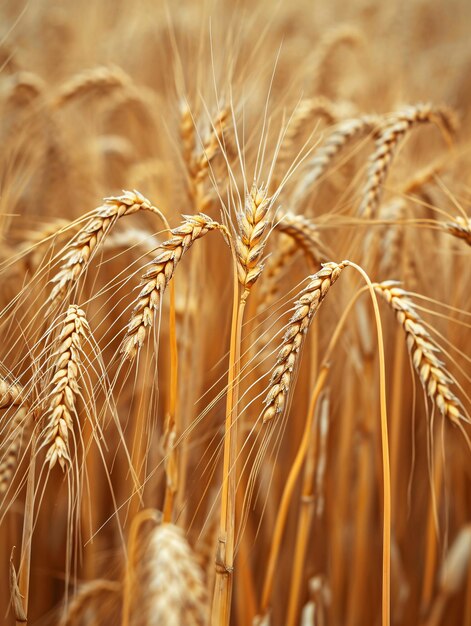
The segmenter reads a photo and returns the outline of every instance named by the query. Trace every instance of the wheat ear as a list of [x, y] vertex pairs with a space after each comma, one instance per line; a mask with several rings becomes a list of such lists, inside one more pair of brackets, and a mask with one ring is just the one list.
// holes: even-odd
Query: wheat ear
[[314, 317], [332, 285], [333, 285], [346, 265], [346, 260], [339, 264], [332, 262], [324, 264], [321, 270], [310, 277], [307, 287], [302, 290], [298, 299], [295, 303], [294, 312], [289, 321], [272, 375], [270, 380], [268, 393], [264, 401], [263, 422], [268, 422], [284, 411], [291, 384], [292, 375], [298, 362], [300, 351], [308, 329]]
[[360, 215], [367, 217], [373, 216], [381, 199], [383, 185], [394, 157], [395, 151], [399, 142], [410, 129], [417, 125], [427, 123], [435, 123], [448, 135], [454, 132], [456, 127], [456, 120], [452, 111], [445, 107], [434, 107], [429, 104], [418, 104], [420, 105], [406, 107], [384, 121], [376, 139], [376, 148], [370, 160], [366, 184], [362, 193], [362, 198], [359, 210]]
[[454, 218], [454, 220], [446, 223], [445, 226], [446, 231], [450, 234], [465, 241], [469, 245], [471, 245], [471, 219], [467, 217], [458, 216]]
[[378, 118], [371, 115], [365, 115], [360, 117], [342, 121], [327, 137], [325, 141], [314, 153], [312, 157], [307, 163], [304, 169], [304, 174], [294, 193], [294, 204], [298, 204], [329, 167], [332, 162], [345, 147], [351, 142], [374, 131], [378, 123]]
[[18, 406], [22, 404], [23, 400], [23, 391], [20, 385], [11, 383], [4, 378], [0, 377], [0, 409], [8, 408], [11, 406]]
[[59, 346], [54, 355], [56, 359], [53, 369], [53, 376], [50, 384], [51, 388], [48, 398], [48, 409], [45, 417], [46, 423], [43, 435], [44, 439], [44, 445], [49, 445], [46, 458], [51, 470], [58, 461], [63, 471], [71, 461], [69, 438], [69, 431], [73, 432], [74, 416], [77, 420], [76, 398], [79, 393], [78, 377], [83, 340], [90, 336], [90, 329], [84, 311], [75, 305], [71, 305], [68, 309], [63, 325], [58, 338]]
[[127, 334], [122, 349], [123, 354], [128, 358], [133, 359], [144, 343], [148, 330], [153, 325], [153, 312], [158, 309], [163, 294], [175, 271], [176, 266], [184, 254], [196, 240], [213, 230], [219, 230], [228, 235], [227, 229], [222, 225], [203, 213], [192, 216], [184, 216], [184, 221], [180, 227], [170, 230], [172, 237], [161, 244], [157, 250], [158, 255], [151, 263], [149, 268], [142, 277], [140, 291], [127, 330]]
[[269, 225], [267, 214], [272, 204], [272, 200], [267, 195], [267, 188], [254, 185], [246, 198], [244, 210], [238, 213], [239, 235], [237, 239], [237, 265], [239, 281], [244, 291], [243, 297], [247, 297], [250, 290], [259, 277], [263, 269], [262, 256], [266, 241], [264, 236]]
[[147, 591], [144, 609], [147, 626], [207, 626], [209, 618], [209, 608], [203, 573], [181, 529], [172, 524], [161, 524], [154, 529], [150, 537], [146, 554], [146, 575]]
[[336, 64], [334, 62], [336, 58], [335, 52], [342, 46], [346, 47], [357, 48], [365, 44], [365, 39], [361, 31], [357, 28], [349, 24], [340, 24], [326, 31], [317, 47], [315, 51], [314, 66], [314, 93], [332, 94], [334, 84]]
[[114, 66], [99, 66], [79, 73], [74, 76], [60, 87], [52, 102], [53, 108], [59, 108], [78, 98], [93, 92], [104, 92], [131, 84], [131, 79], [121, 68]]
[[386, 281], [375, 285], [376, 291], [388, 302], [395, 312], [398, 321], [405, 331], [407, 339], [407, 344], [411, 357], [413, 366], [419, 377], [423, 388], [432, 402], [444, 417], [456, 424], [465, 417], [465, 412], [462, 404], [449, 388], [453, 381], [446, 370], [444, 364], [439, 358], [440, 350], [436, 343], [426, 329], [420, 316], [416, 311], [407, 291], [398, 287], [396, 281]]
[[276, 224], [276, 228], [280, 231], [288, 235], [292, 238], [311, 260], [314, 265], [319, 265], [324, 255], [323, 248], [316, 225], [313, 221], [301, 215], [296, 215], [292, 213], [285, 213], [282, 217]]
[[143, 195], [136, 191], [124, 191], [122, 196], [105, 198], [103, 205], [97, 208], [89, 221], [65, 247], [59, 270], [52, 280], [54, 286], [49, 296], [50, 310], [63, 299], [84, 272], [91, 258], [110, 230], [121, 217], [133, 214], [140, 210], [149, 210], [161, 216], [160, 211], [154, 207]]
[[313, 98], [306, 98], [301, 100], [294, 111], [287, 127], [283, 142], [280, 147], [278, 162], [282, 166], [286, 165], [292, 157], [293, 153], [296, 149], [297, 141], [303, 130], [307, 128], [307, 132], [314, 130], [313, 121], [316, 117], [321, 118], [328, 124], [331, 125], [351, 114], [353, 106], [349, 103], [345, 102], [335, 102], [323, 96], [318, 96]]
[[28, 424], [30, 415], [30, 410], [24, 399], [24, 392], [21, 386], [17, 384], [12, 384], [3, 378], [0, 378], [0, 409], [6, 409], [13, 407], [15, 412], [10, 421], [8, 433], [2, 447], [3, 452], [0, 457], [0, 495], [4, 494], [7, 490], [16, 467], [17, 467], [19, 457], [23, 442], [23, 429]]

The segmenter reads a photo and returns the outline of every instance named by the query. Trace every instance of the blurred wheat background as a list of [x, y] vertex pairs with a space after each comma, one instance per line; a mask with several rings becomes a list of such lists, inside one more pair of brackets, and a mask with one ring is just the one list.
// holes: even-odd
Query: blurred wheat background
[[471, 345], [470, 249], [471, 241], [471, 6], [467, 0], [382, 2], [370, 0], [217, 1], [101, 0], [2, 0], [0, 14], [0, 622], [8, 625], [249, 626], [471, 625], [471, 465], [470, 461]]

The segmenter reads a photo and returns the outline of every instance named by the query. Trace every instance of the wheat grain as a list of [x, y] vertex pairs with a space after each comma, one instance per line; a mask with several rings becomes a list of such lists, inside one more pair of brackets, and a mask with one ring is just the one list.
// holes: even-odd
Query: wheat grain
[[302, 291], [294, 307], [294, 312], [288, 323], [274, 369], [271, 376], [268, 393], [264, 401], [263, 422], [268, 422], [284, 411], [291, 384], [292, 375], [298, 363], [299, 355], [308, 329], [314, 317], [332, 285], [333, 285], [346, 265], [345, 261], [339, 264], [331, 262], [324, 264], [321, 270], [309, 278], [309, 283]]

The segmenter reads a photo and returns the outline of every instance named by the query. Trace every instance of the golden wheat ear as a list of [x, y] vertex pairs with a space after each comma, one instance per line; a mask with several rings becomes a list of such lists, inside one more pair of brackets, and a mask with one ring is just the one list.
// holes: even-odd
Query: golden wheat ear
[[446, 223], [445, 228], [447, 232], [455, 237], [463, 240], [469, 245], [471, 245], [471, 219], [467, 217], [457, 216], [454, 220]]
[[163, 294], [175, 271], [176, 267], [183, 256], [196, 241], [211, 231], [218, 230], [223, 232], [224, 236], [228, 235], [226, 228], [205, 214], [201, 213], [194, 216], [185, 216], [182, 225], [171, 230], [172, 237], [160, 245], [157, 251], [157, 257], [153, 260], [148, 269], [142, 277], [141, 288], [128, 325], [126, 337], [121, 350], [125, 357], [131, 359], [135, 358], [139, 350], [143, 345], [149, 330], [153, 324], [154, 312], [158, 310]]
[[421, 318], [415, 309], [408, 292], [398, 286], [397, 281], [386, 281], [375, 285], [376, 291], [385, 299], [395, 312], [397, 320], [405, 331], [407, 344], [411, 357], [413, 366], [420, 379], [423, 388], [433, 404], [446, 419], [455, 424], [463, 420], [470, 421], [462, 403], [450, 389], [453, 379], [447, 371], [444, 363], [440, 358], [440, 349], [430, 334], [426, 329]]
[[145, 625], [150, 626], [158, 626], [166, 624], [187, 624], [197, 626], [207, 626], [209, 622], [209, 603], [203, 573], [191, 548], [181, 529], [173, 524], [164, 523], [157, 526], [152, 530], [147, 545], [141, 590], [145, 590], [145, 598], [144, 605], [140, 607], [146, 617]]
[[371, 157], [367, 175], [367, 180], [363, 190], [359, 211], [360, 215], [367, 218], [374, 216], [382, 196], [384, 184], [393, 160], [395, 152], [400, 141], [411, 129], [419, 125], [430, 123], [436, 124], [447, 139], [456, 132], [457, 124], [456, 114], [447, 107], [435, 107], [429, 104], [418, 104], [418, 105], [406, 107], [384, 120], [377, 134], [375, 151]]
[[[0, 409], [4, 409], [9, 420], [9, 424], [5, 426], [6, 435], [1, 443], [0, 450], [0, 496], [6, 493], [11, 483], [12, 478], [17, 467], [19, 459], [25, 438], [25, 429], [28, 428], [31, 422], [31, 410], [24, 397], [24, 391], [20, 385], [9, 383], [5, 378], [0, 378]], [[12, 417], [8, 414], [13, 412]]]
[[54, 354], [53, 373], [47, 400], [48, 408], [45, 417], [45, 425], [43, 433], [43, 445], [48, 446], [46, 460], [51, 470], [58, 461], [63, 471], [71, 464], [72, 460], [69, 438], [69, 433], [74, 432], [74, 422], [78, 421], [76, 401], [80, 391], [78, 380], [81, 361], [81, 355], [84, 341], [90, 336], [90, 329], [84, 311], [75, 305], [69, 307], [58, 338], [58, 347]]
[[270, 421], [284, 412], [291, 385], [292, 375], [298, 363], [300, 353], [307, 331], [311, 324], [313, 319], [331, 287], [336, 281], [347, 264], [344, 260], [341, 264], [331, 262], [324, 264], [321, 270], [309, 278], [309, 283], [302, 291], [295, 305], [293, 314], [289, 321], [269, 384], [269, 390], [264, 401], [265, 407], [262, 418], [264, 423]]
[[97, 208], [88, 222], [64, 248], [60, 261], [60, 268], [52, 280], [54, 286], [48, 298], [50, 312], [66, 298], [85, 271], [98, 248], [118, 220], [122, 217], [133, 214], [141, 210], [151, 211], [161, 217], [160, 211], [153, 206], [150, 201], [137, 191], [124, 191], [122, 196], [106, 198], [103, 205]]

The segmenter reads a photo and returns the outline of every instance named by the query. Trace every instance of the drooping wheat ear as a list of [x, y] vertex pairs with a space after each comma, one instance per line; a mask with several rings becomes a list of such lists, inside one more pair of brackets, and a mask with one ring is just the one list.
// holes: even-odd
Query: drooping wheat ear
[[97, 579], [84, 583], [73, 597], [68, 607], [67, 611], [60, 621], [59, 626], [76, 626], [83, 623], [89, 622], [90, 616], [85, 615], [90, 612], [90, 607], [98, 605], [98, 599], [103, 604], [112, 596], [116, 596], [121, 589], [120, 583], [103, 579]]
[[65, 247], [59, 271], [54, 277], [51, 282], [55, 284], [48, 299], [51, 309], [63, 299], [76, 283], [85, 270], [95, 252], [119, 218], [135, 213], [140, 210], [147, 210], [161, 214], [141, 193], [134, 191], [124, 191], [122, 196], [106, 198], [103, 205], [97, 208], [89, 221]]
[[230, 109], [227, 107], [221, 108], [211, 123], [211, 126], [206, 136], [197, 142], [195, 123], [187, 103], [181, 105], [180, 133], [184, 163], [187, 171], [187, 192], [194, 207], [205, 211], [212, 201], [213, 197], [204, 187], [208, 177], [211, 163], [224, 145], [224, 133], [228, 125]]
[[17, 467], [18, 463], [25, 439], [25, 431], [31, 423], [31, 413], [29, 408], [26, 404], [17, 408], [10, 422], [7, 436], [0, 449], [0, 497], [6, 492], [11, 482], [12, 477]]
[[314, 265], [319, 265], [322, 261], [325, 255], [317, 227], [313, 221], [301, 215], [296, 215], [292, 213], [285, 213], [276, 224], [276, 228], [280, 231], [290, 236], [305, 253]]
[[146, 586], [145, 603], [142, 609], [146, 616], [146, 626], [207, 626], [209, 619], [209, 607], [203, 574], [187, 541], [181, 529], [172, 524], [161, 524], [152, 531], [146, 553]]
[[295, 205], [301, 202], [312, 187], [326, 171], [332, 162], [338, 155], [349, 143], [373, 132], [378, 124], [378, 117], [371, 115], [365, 115], [360, 117], [342, 121], [338, 125], [327, 137], [323, 144], [315, 151], [312, 157], [306, 164], [303, 170], [303, 175], [300, 182], [295, 189], [293, 200]]
[[106, 109], [103, 114], [109, 124], [114, 130], [124, 118], [120, 116], [132, 117], [141, 124], [141, 127], [146, 129], [146, 135], [152, 136], [152, 133], [157, 130], [154, 114], [155, 110], [155, 94], [152, 90], [141, 85], [137, 86], [131, 83], [131, 80], [128, 76], [122, 87], [124, 88], [113, 91], [109, 99], [106, 103]]
[[7, 98], [9, 103], [13, 105], [23, 105], [31, 103], [45, 92], [45, 82], [37, 75], [30, 72], [23, 71], [11, 76], [9, 92]]
[[0, 42], [0, 66], [3, 72], [11, 74], [18, 72], [20, 69], [20, 65], [16, 57], [17, 53], [15, 46], [15, 49], [9, 44], [5, 41]]
[[0, 409], [8, 408], [11, 406], [18, 406], [22, 404], [23, 400], [23, 391], [20, 385], [11, 383], [3, 377], [0, 377]]
[[315, 52], [314, 67], [314, 92], [332, 96], [335, 84], [335, 79], [338, 74], [337, 69], [339, 65], [336, 58], [336, 50], [343, 46], [347, 46], [353, 48], [357, 48], [362, 45], [366, 40], [360, 30], [353, 26], [348, 24], [342, 24], [327, 31], [321, 40]]
[[71, 462], [69, 439], [69, 432], [73, 432], [74, 420], [78, 420], [76, 405], [76, 398], [80, 392], [78, 379], [82, 348], [84, 339], [90, 336], [90, 329], [84, 311], [75, 305], [70, 305], [58, 338], [59, 347], [53, 356], [56, 360], [53, 367], [52, 379], [50, 384], [51, 388], [47, 398], [48, 407], [45, 417], [46, 422], [43, 435], [45, 445], [49, 445], [45, 460], [49, 463], [51, 470], [58, 461], [63, 471]]
[[469, 245], [471, 245], [471, 219], [467, 217], [457, 216], [454, 220], [445, 224], [446, 231], [455, 237], [462, 239]]
[[374, 215], [381, 198], [383, 186], [393, 159], [395, 151], [399, 142], [409, 130], [417, 125], [427, 123], [434, 123], [448, 136], [454, 133], [457, 125], [455, 114], [449, 109], [445, 107], [434, 107], [429, 104], [420, 104], [413, 106], [409, 106], [386, 118], [377, 134], [375, 151], [371, 157], [367, 175], [367, 181], [364, 188], [359, 209], [360, 215], [368, 218]]
[[270, 380], [268, 393], [264, 401], [265, 407], [263, 414], [263, 422], [268, 422], [284, 411], [291, 384], [292, 375], [298, 363], [299, 354], [308, 329], [313, 319], [329, 290], [348, 262], [344, 261], [339, 264], [332, 262], [324, 264], [321, 270], [309, 278], [309, 284], [301, 291], [299, 299], [295, 303], [293, 315], [289, 321], [272, 375]]
[[10, 420], [7, 434], [0, 448], [0, 496], [4, 494], [8, 488], [13, 474], [17, 465], [24, 439], [24, 428], [28, 425], [30, 416], [30, 411], [24, 397], [24, 392], [21, 386], [17, 384], [11, 384], [5, 378], [0, 378], [0, 409], [9, 409], [11, 406], [15, 412]]
[[346, 102], [335, 102], [323, 96], [319, 96], [314, 98], [306, 98], [301, 100], [293, 113], [288, 126], [281, 146], [278, 160], [281, 166], [285, 165], [292, 158], [294, 151], [300, 147], [296, 145], [296, 141], [303, 130], [307, 127], [310, 133], [315, 128], [312, 123], [316, 118], [321, 118], [329, 125], [333, 124], [353, 113], [353, 104]]
[[80, 97], [93, 93], [103, 93], [132, 84], [132, 80], [121, 68], [114, 66], [99, 66], [94, 68], [86, 70], [75, 75], [61, 86], [53, 99], [52, 104], [53, 108], [59, 108]]
[[272, 205], [272, 199], [268, 197], [266, 188], [253, 185], [251, 190], [246, 197], [244, 210], [239, 212], [237, 216], [239, 228], [239, 235], [237, 239], [237, 257], [239, 281], [243, 287], [245, 298], [263, 270], [262, 255], [266, 242], [264, 236], [269, 225], [267, 214]]
[[184, 221], [181, 226], [171, 230], [172, 237], [161, 244], [157, 250], [158, 254], [142, 277], [141, 284], [141, 289], [127, 329], [127, 335], [123, 343], [122, 352], [127, 358], [133, 359], [144, 343], [148, 330], [153, 325], [153, 313], [158, 309], [164, 292], [175, 271], [176, 266], [184, 254], [196, 240], [213, 230], [221, 230], [226, 237], [228, 234], [227, 229], [222, 225], [203, 213], [192, 216], [184, 216]]
[[411, 356], [413, 366], [418, 375], [424, 390], [432, 402], [444, 417], [456, 424], [462, 419], [466, 419], [464, 407], [460, 401], [453, 393], [449, 386], [454, 382], [447, 372], [444, 363], [440, 359], [440, 349], [426, 329], [420, 316], [416, 311], [407, 291], [397, 286], [397, 281], [386, 281], [375, 285], [376, 290], [390, 305], [396, 313], [396, 318], [403, 328], [406, 334], [408, 350]]

